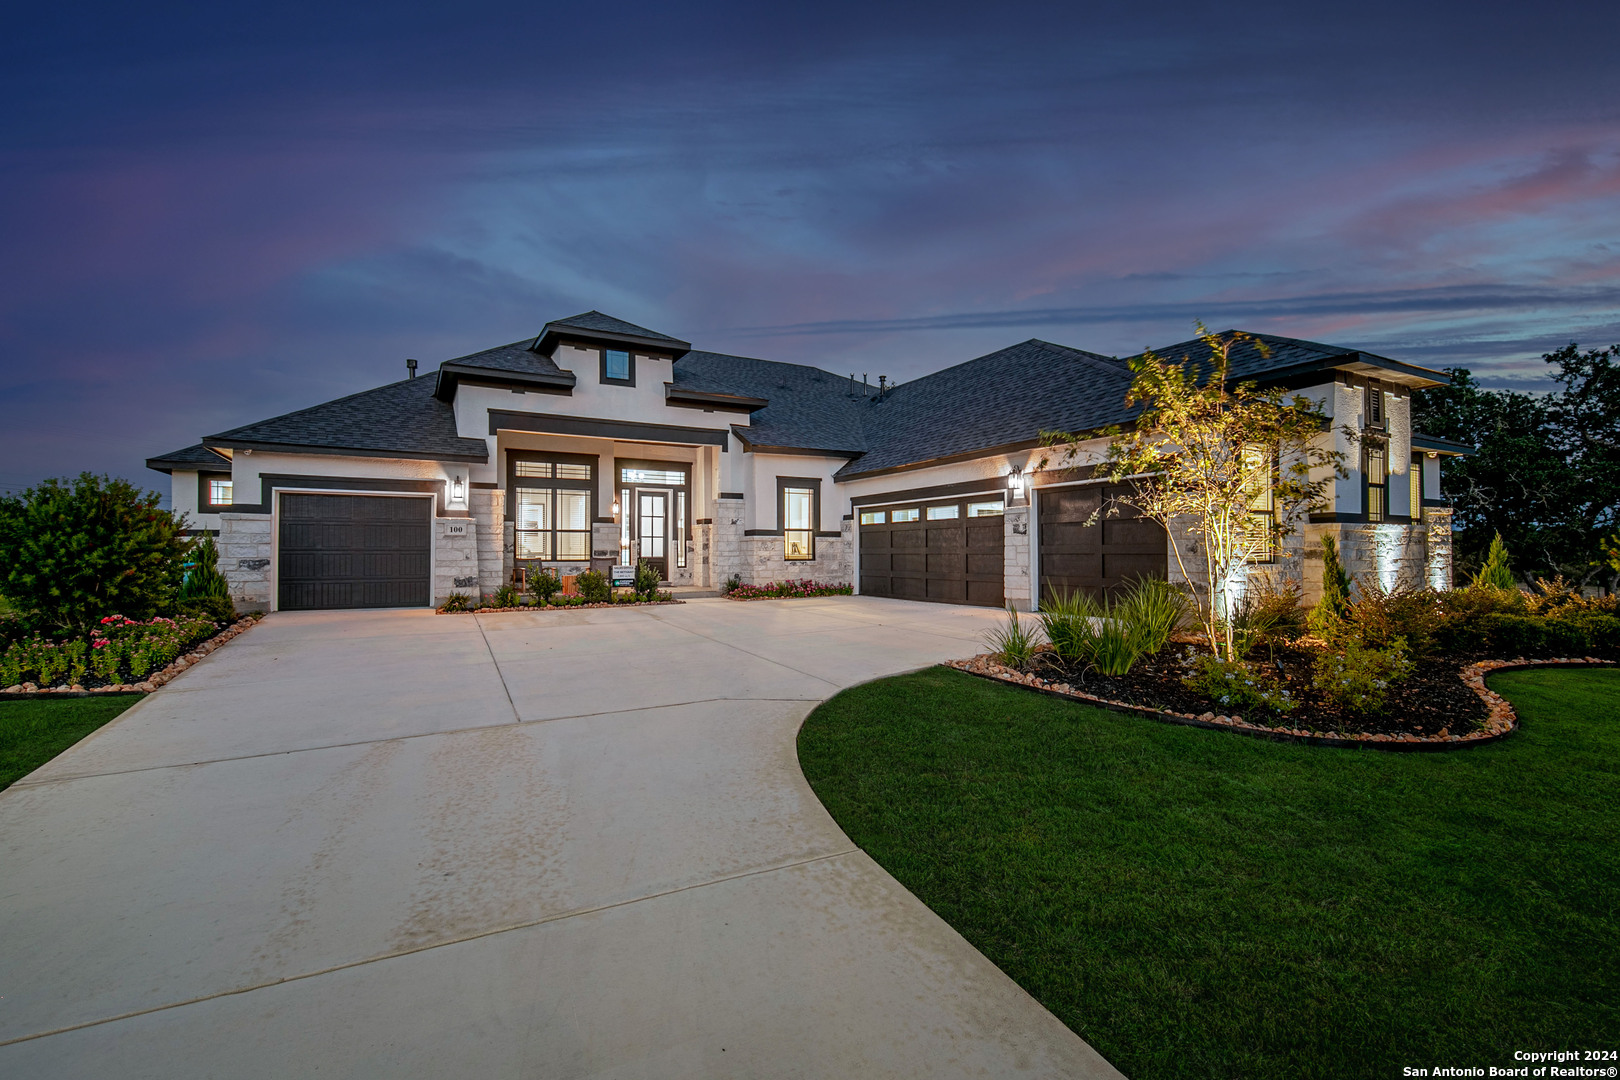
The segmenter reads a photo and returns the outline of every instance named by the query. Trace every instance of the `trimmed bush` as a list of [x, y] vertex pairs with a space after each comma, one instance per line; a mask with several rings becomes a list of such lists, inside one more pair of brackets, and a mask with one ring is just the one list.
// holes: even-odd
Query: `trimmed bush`
[[180, 612], [203, 615], [223, 624], [234, 620], [236, 613], [229, 595], [228, 581], [218, 568], [218, 551], [213, 537], [206, 534], [194, 543], [190, 556], [189, 565], [179, 589], [177, 607]]
[[584, 603], [607, 603], [611, 601], [611, 590], [607, 577], [597, 570], [589, 570], [579, 574], [576, 583]]
[[528, 589], [538, 604], [550, 604], [554, 597], [562, 590], [562, 583], [559, 575], [553, 571], [543, 568], [531, 572], [528, 577]]
[[634, 577], [633, 591], [638, 599], [649, 600], [656, 598], [660, 577], [656, 568], [645, 560], [638, 562]]
[[143, 620], [173, 610], [190, 544], [181, 532], [181, 522], [160, 506], [157, 491], [141, 491], [125, 480], [84, 473], [71, 482], [51, 478], [17, 496], [0, 498], [0, 589], [14, 606], [25, 630], [87, 637], [100, 618], [118, 611]]

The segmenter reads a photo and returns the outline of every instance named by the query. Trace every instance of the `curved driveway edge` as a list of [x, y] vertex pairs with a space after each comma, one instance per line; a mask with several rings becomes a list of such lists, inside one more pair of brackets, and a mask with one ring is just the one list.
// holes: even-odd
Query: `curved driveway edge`
[[287, 1076], [796, 1077], [1119, 1076], [1114, 1069], [850, 843], [815, 798], [797, 765], [795, 733], [813, 705], [846, 686], [973, 652], [1000, 612], [854, 597], [743, 604], [703, 599], [678, 607], [440, 618], [418, 611], [278, 614], [0, 796], [0, 1073], [19, 1076]]

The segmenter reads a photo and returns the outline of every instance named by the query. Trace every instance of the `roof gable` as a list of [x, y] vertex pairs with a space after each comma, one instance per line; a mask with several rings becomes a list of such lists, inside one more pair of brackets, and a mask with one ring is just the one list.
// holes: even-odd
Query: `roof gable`
[[565, 338], [572, 338], [605, 344], [620, 344], [635, 348], [646, 348], [669, 354], [677, 358], [690, 351], [690, 343], [594, 310], [563, 319], [549, 321], [534, 342], [532, 348], [549, 356], [559, 341]]

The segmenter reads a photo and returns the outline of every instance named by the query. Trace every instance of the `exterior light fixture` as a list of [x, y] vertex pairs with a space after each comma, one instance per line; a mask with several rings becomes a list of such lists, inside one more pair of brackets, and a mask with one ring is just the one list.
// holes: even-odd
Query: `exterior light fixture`
[[621, 506], [619, 500], [615, 498], [611, 506], [611, 514], [616, 515], [620, 514]]
[[1023, 496], [1025, 485], [1025, 477], [1022, 467], [1013, 465], [1008, 475], [1008, 486], [1011, 493], [1015, 498]]
[[461, 503], [465, 498], [465, 486], [464, 479], [458, 475], [453, 479], [452, 486], [452, 502]]
[[1434, 451], [1427, 452], [1427, 457], [1430, 459], [1435, 459], [1438, 457], [1438, 453]]

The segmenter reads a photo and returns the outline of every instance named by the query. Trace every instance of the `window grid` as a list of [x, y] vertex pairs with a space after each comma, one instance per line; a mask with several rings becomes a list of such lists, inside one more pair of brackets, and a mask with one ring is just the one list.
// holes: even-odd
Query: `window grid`
[[1004, 500], [999, 500], [969, 503], [967, 509], [967, 516], [971, 518], [991, 516], [1004, 516], [1005, 508]]
[[1387, 516], [1387, 482], [1388, 478], [1386, 449], [1383, 445], [1369, 445], [1366, 449], [1365, 460], [1366, 504], [1367, 518], [1368, 522], [1383, 522]]
[[860, 524], [882, 524], [886, 523], [886, 511], [863, 511], [860, 515]]
[[218, 506], [227, 506], [233, 504], [233, 480], [209, 480], [209, 500], [211, 505]]
[[783, 489], [784, 539], [784, 557], [790, 561], [812, 560], [814, 556], [814, 540], [811, 520], [814, 495], [810, 488], [787, 487]]
[[1243, 453], [1243, 487], [1248, 496], [1248, 512], [1244, 523], [1243, 540], [1252, 562], [1272, 562], [1275, 558], [1274, 534], [1275, 518], [1274, 486], [1275, 482], [1275, 463], [1272, 454], [1265, 447], [1246, 447]]
[[892, 511], [892, 521], [896, 523], [914, 522], [919, 519], [919, 510], [916, 508], [905, 508]]
[[955, 519], [960, 516], [960, 507], [953, 504], [945, 506], [931, 506], [926, 509], [926, 516], [928, 520], [940, 520]]
[[1413, 454], [1409, 470], [1410, 494], [1410, 518], [1415, 522], [1422, 520], [1422, 466], [1423, 458], [1421, 454]]
[[676, 563], [677, 567], [683, 568], [687, 565], [686, 542], [686, 492], [683, 488], [676, 491], [676, 514], [675, 527]]

